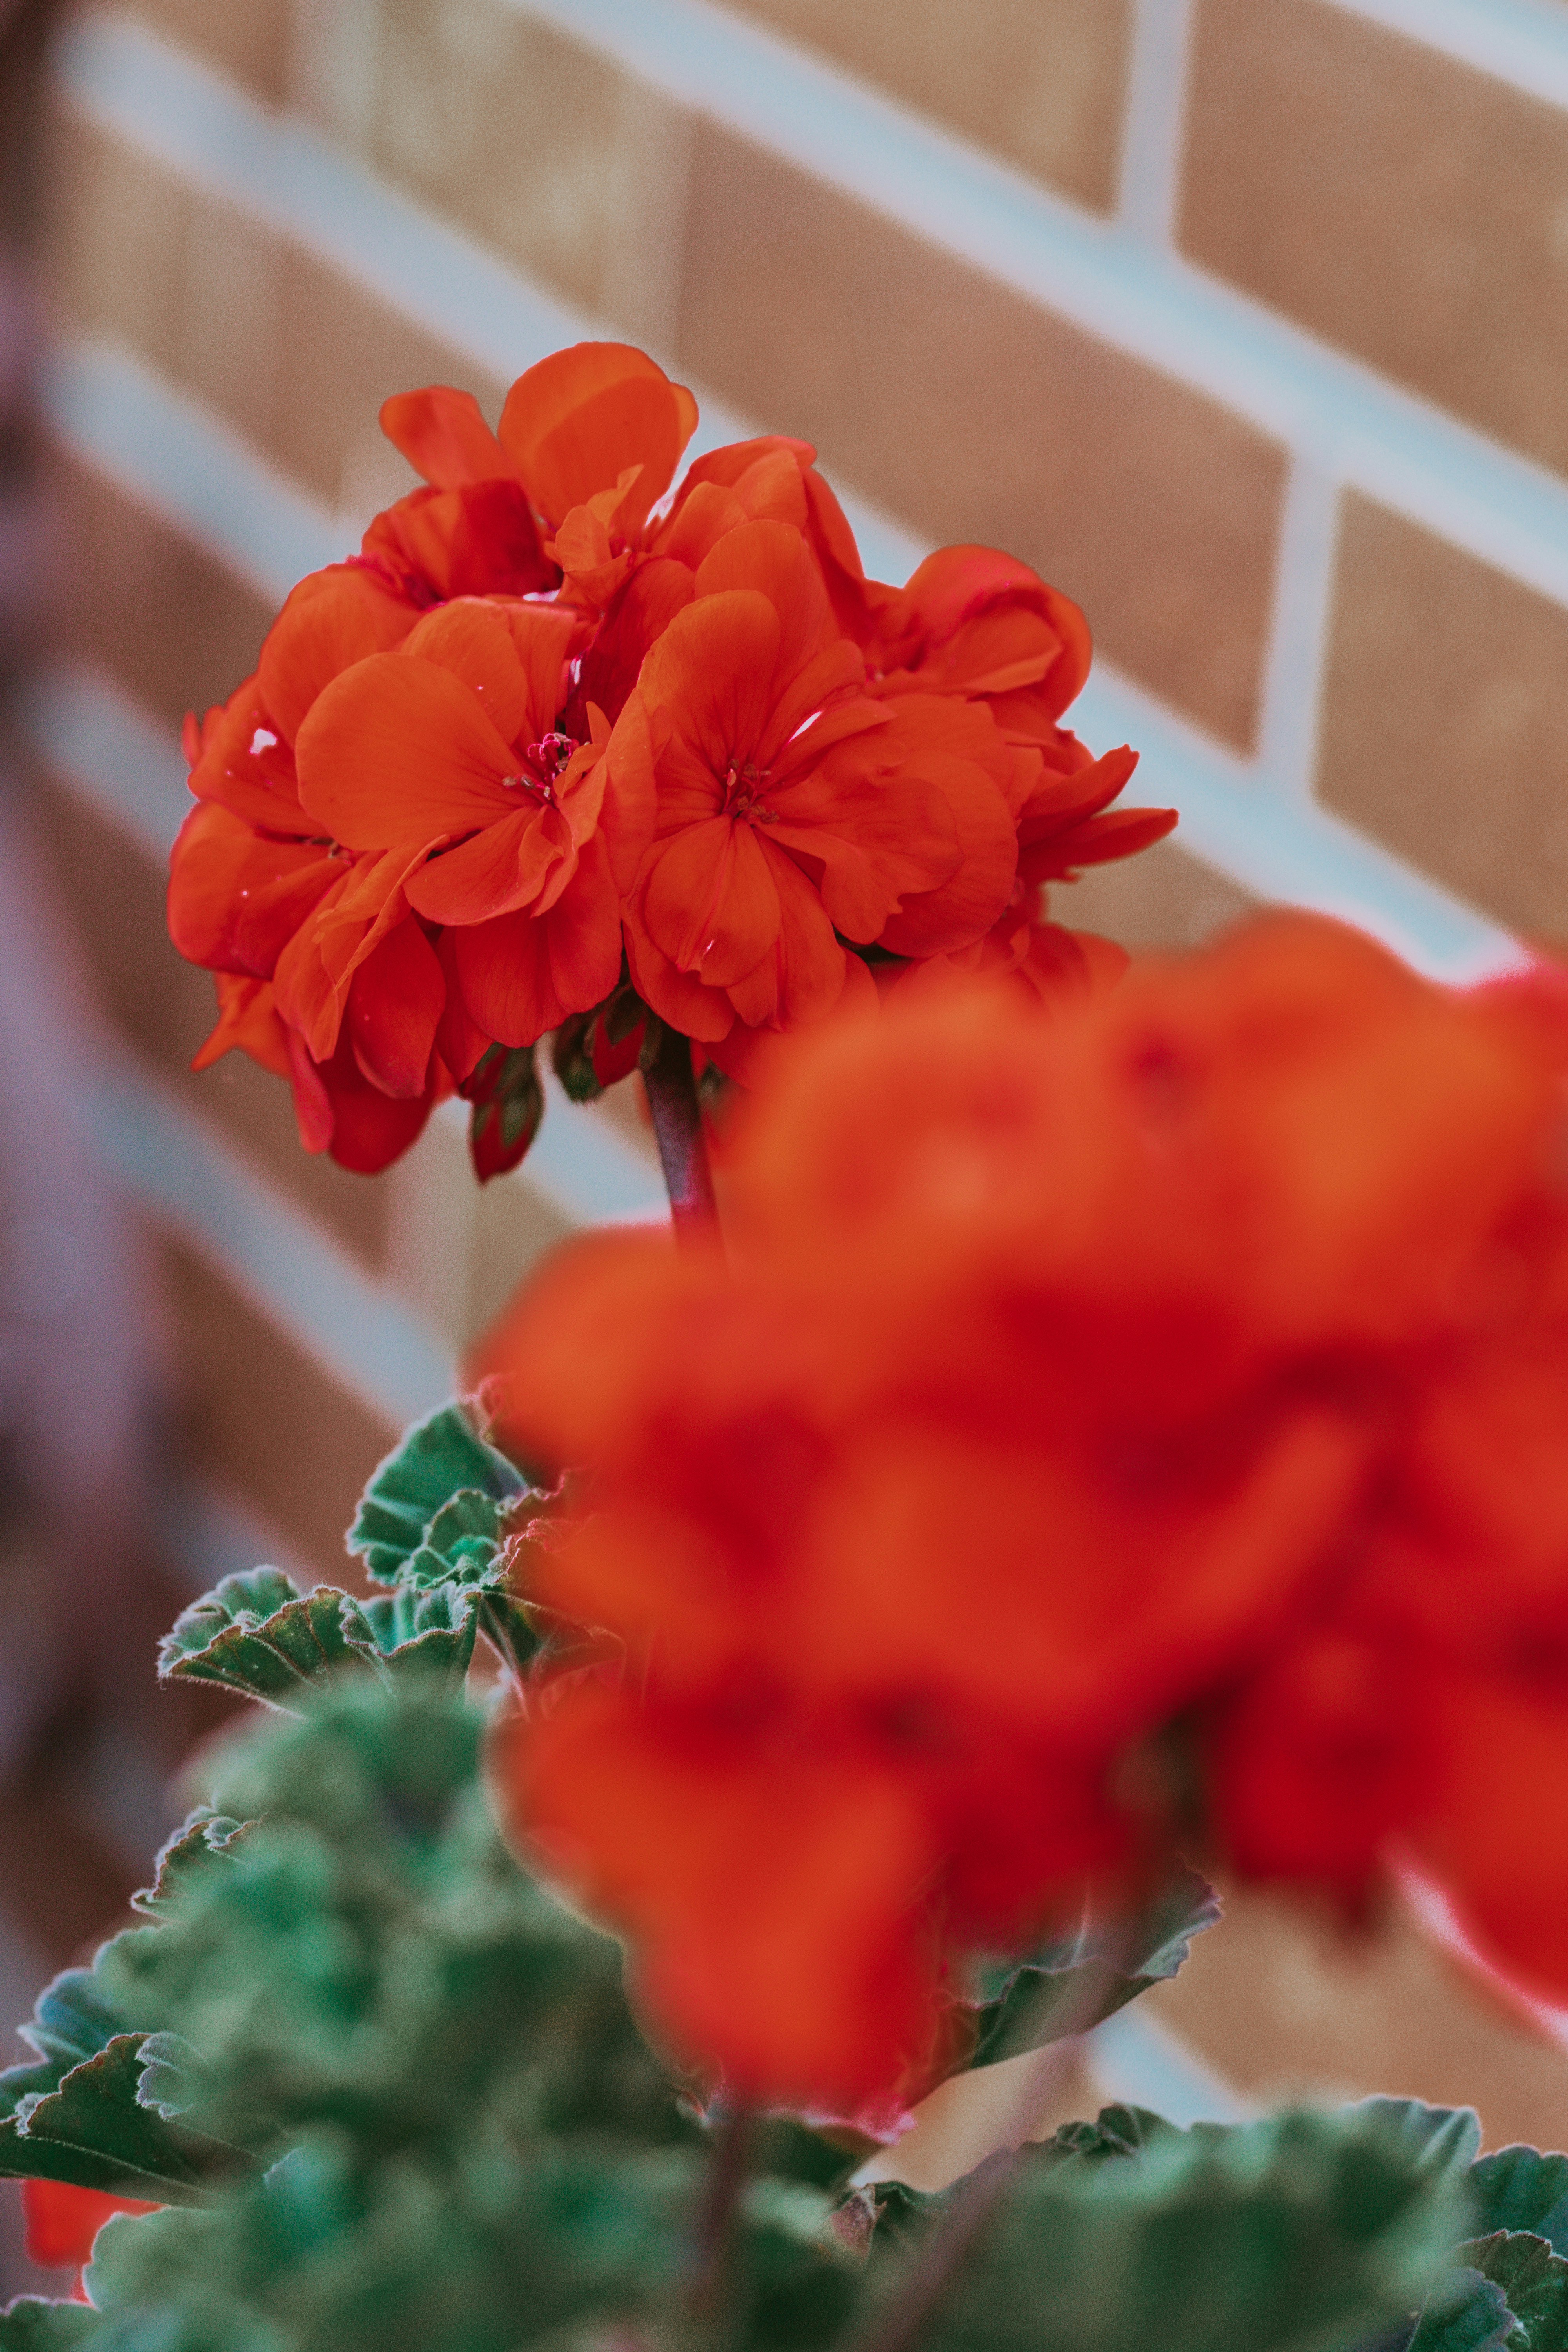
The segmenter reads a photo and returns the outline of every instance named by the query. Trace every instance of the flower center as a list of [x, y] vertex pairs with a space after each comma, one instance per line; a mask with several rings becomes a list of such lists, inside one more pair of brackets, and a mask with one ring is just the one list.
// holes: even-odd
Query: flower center
[[724, 800], [721, 813], [736, 820], [743, 820], [757, 824], [769, 824], [776, 821], [776, 813], [767, 807], [761, 795], [768, 781], [769, 772], [758, 770], [750, 760], [738, 766], [732, 762], [727, 770], [724, 780]]
[[554, 786], [578, 748], [573, 738], [560, 731], [552, 731], [527, 746], [522, 755], [525, 764], [523, 770], [502, 780], [508, 787], [526, 791], [547, 804], [554, 805]]

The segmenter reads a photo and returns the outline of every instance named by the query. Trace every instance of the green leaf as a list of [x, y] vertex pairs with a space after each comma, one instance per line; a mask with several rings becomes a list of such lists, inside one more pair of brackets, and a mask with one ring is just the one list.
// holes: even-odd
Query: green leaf
[[458, 1581], [482, 1581], [495, 1575], [502, 1538], [502, 1524], [508, 1505], [506, 1498], [499, 1498], [471, 1486], [458, 1491], [436, 1515], [427, 1528], [421, 1549], [447, 1563], [447, 1576]]
[[189, 2195], [195, 2181], [233, 2168], [237, 2153], [167, 2132], [162, 2119], [139, 2105], [143, 2037], [116, 1980], [116, 1962], [162, 1932], [144, 1928], [121, 1935], [100, 1948], [91, 1969], [67, 1970], [47, 1988], [23, 2036], [39, 2054], [37, 2064], [14, 2067], [0, 2074], [0, 2178], [40, 2178], [117, 2194], [172, 2200]]
[[1544, 2154], [1529, 2146], [1512, 2145], [1482, 2158], [1470, 2168], [1468, 2183], [1482, 2233], [1527, 2231], [1545, 2240], [1558, 2254], [1568, 2255], [1568, 2155]]
[[0, 2132], [0, 2169], [15, 2177], [39, 2176], [165, 2203], [189, 2201], [213, 2184], [253, 2162], [242, 2150], [180, 2126], [140, 2102], [142, 2033], [115, 2035], [98, 2054], [64, 2074], [57, 2091], [24, 2099]]
[[342, 1592], [321, 1585], [304, 1596], [282, 1571], [265, 1568], [224, 1579], [210, 1593], [183, 1612], [159, 1649], [159, 1678], [210, 1681], [275, 1706], [292, 1707], [313, 1682], [345, 1665], [363, 1672], [364, 1661], [346, 1641], [342, 1617]]
[[0, 2116], [11, 2118], [23, 2099], [56, 2089], [66, 2072], [99, 2053], [115, 2035], [130, 2030], [130, 2024], [101, 1969], [107, 1947], [101, 1948], [90, 1969], [73, 1969], [59, 1973], [39, 1994], [32, 2021], [19, 2029], [21, 2038], [37, 2053], [38, 2063], [16, 2065], [0, 2073]]
[[1457, 2259], [1503, 2290], [1511, 2315], [1524, 2331], [1520, 2342], [1521, 2352], [1562, 2352], [1568, 2340], [1568, 2262], [1557, 2255], [1544, 2239], [1525, 2231], [1496, 2231], [1459, 2246]]
[[1417, 2168], [1451, 2182], [1462, 2180], [1473, 2185], [1473, 2164], [1480, 2141], [1480, 2123], [1474, 2109], [1452, 2109], [1430, 2105], [1418, 2100], [1370, 2097], [1341, 2111], [1345, 2114], [1365, 2114], [1402, 2144]]
[[1094, 2122], [1073, 2122], [1059, 2127], [1050, 2139], [1041, 2144], [1042, 2156], [1064, 2160], [1069, 2158], [1092, 2165], [1118, 2158], [1136, 2158], [1163, 2138], [1178, 2134], [1179, 2128], [1149, 2110], [1117, 2103], [1101, 2110]]
[[1078, 2034], [1099, 2023], [1155, 1983], [1173, 1977], [1187, 1958], [1194, 1937], [1219, 1920], [1221, 1906], [1215, 1892], [1196, 1873], [1184, 1872], [1133, 1922], [1097, 1921], [1044, 1950], [1021, 1966], [992, 1969], [981, 1983], [988, 1996], [974, 2008], [974, 2046], [963, 2064], [971, 2068], [994, 2064], [1068, 2033]]
[[197, 1807], [156, 1857], [154, 1884], [132, 1895], [132, 1908], [145, 1916], [161, 1921], [177, 1907], [182, 1895], [207, 1871], [222, 1868], [232, 1857], [232, 1843], [248, 1825], [213, 1811], [209, 1806]]
[[480, 1597], [474, 1590], [450, 1583], [425, 1589], [401, 1588], [392, 1594], [360, 1602], [345, 1595], [342, 1601], [343, 1632], [349, 1647], [381, 1671], [389, 1668], [424, 1673], [453, 1685], [460, 1685], [471, 1660], [480, 1620]]
[[679, 2222], [701, 2184], [689, 2155], [546, 2147], [527, 2161], [478, 2132], [463, 2159], [446, 2167], [419, 2153], [362, 2167], [340, 2140], [313, 2137], [221, 2206], [109, 2222], [98, 2238], [87, 2286], [102, 2311], [107, 2344], [143, 2347], [134, 2329], [155, 2315], [163, 2332], [147, 2331], [147, 2352], [173, 2345], [180, 2352], [499, 2352], [549, 2338], [554, 2345], [602, 2343], [605, 2325], [638, 2336], [637, 2320], [676, 2305], [686, 2281], [687, 2244]]
[[1445, 2277], [1434, 2288], [1414, 2333], [1405, 2329], [1388, 2341], [1386, 2352], [1522, 2352], [1525, 2334], [1509, 2306], [1504, 2290], [1472, 2269], [1462, 2266]]
[[857, 2251], [835, 2227], [835, 2200], [819, 2188], [764, 2172], [752, 2176], [742, 2193], [737, 2218], [734, 2306], [734, 2336], [755, 2352], [829, 2345], [840, 2336], [861, 2289], [861, 2265]]
[[481, 1621], [487, 1635], [511, 1670], [521, 1677], [544, 1643], [530, 1610], [503, 1586], [484, 1591], [481, 1606]]
[[100, 2315], [79, 2302], [58, 2302], [29, 2296], [16, 2299], [0, 2313], [0, 2352], [64, 2352], [86, 2342], [101, 2325]]
[[[499, 1531], [499, 1511], [528, 1492], [528, 1483], [511, 1463], [478, 1435], [464, 1407], [455, 1401], [413, 1426], [371, 1476], [349, 1533], [348, 1547], [377, 1581], [395, 1584], [408, 1573], [416, 1555], [429, 1543], [437, 1522], [456, 1497], [474, 1495], [498, 1507], [497, 1524], [488, 1530], [492, 1540]], [[422, 1580], [446, 1581], [454, 1574], [453, 1561], [438, 1549], [435, 1561], [415, 1572]], [[454, 1522], [443, 1529], [443, 1541], [457, 1546], [486, 1532], [482, 1526], [458, 1528]]]
[[[899, 2180], [885, 2179], [851, 2190], [841, 2201], [839, 2211], [844, 2216], [864, 2215], [874, 2233], [879, 2255], [918, 2248], [951, 2202], [949, 2192], [921, 2192]], [[847, 2234], [853, 2244], [860, 2238], [860, 2228], [853, 2222]]]
[[[1374, 2103], [1337, 2112], [1294, 2111], [1245, 2126], [1150, 2127], [1134, 2109], [1106, 2116], [1093, 2139], [1067, 2149], [1052, 2145], [1021, 2157], [1002, 2205], [921, 2335], [922, 2352], [1329, 2352], [1384, 2339], [1420, 2308], [1447, 2256], [1463, 2208], [1461, 2190], [1442, 2167], [1428, 2163], [1399, 2125]], [[875, 2274], [883, 2314], [924, 2249], [919, 2240]]]
[[183, 1886], [173, 1925], [146, 1931], [115, 1960], [122, 2012], [133, 2026], [182, 2037], [179, 2068], [195, 2085], [181, 2118], [215, 2136], [270, 2156], [307, 2128], [342, 2130], [368, 2158], [399, 2148], [459, 2146], [489, 2118], [509, 2135], [614, 2130], [636, 2144], [700, 2146], [700, 2133], [678, 2115], [675, 2087], [641, 2039], [624, 1998], [620, 1948], [578, 1920], [528, 1879], [500, 1841], [479, 1776], [483, 1717], [434, 1676], [403, 1674], [384, 1689], [369, 1677], [331, 1685], [300, 1719], [270, 1719], [256, 1738], [226, 1751], [219, 1801], [230, 1817], [253, 1821], [223, 1868], [197, 1872]]

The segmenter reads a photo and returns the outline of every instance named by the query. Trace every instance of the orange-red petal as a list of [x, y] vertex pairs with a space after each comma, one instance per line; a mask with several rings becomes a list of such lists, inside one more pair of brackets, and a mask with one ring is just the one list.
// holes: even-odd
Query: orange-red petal
[[486, 422], [472, 394], [445, 386], [433, 386], [392, 397], [383, 404], [379, 419], [383, 432], [411, 465], [432, 486], [443, 491], [512, 473], [511, 463]]

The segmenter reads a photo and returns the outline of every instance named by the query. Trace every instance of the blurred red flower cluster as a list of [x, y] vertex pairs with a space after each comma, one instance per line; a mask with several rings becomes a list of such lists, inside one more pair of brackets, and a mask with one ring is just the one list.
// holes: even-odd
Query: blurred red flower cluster
[[727, 1176], [727, 1257], [630, 1234], [579, 1244], [529, 1289], [475, 1362], [502, 1440], [530, 1459], [584, 1467], [552, 1544], [521, 1549], [521, 1589], [590, 1633], [505, 1735], [501, 1777], [518, 1832], [592, 1909], [628, 1936], [644, 2007], [669, 2043], [745, 2096], [853, 2114], [931, 2081], [963, 1952], [1018, 1950], [1098, 1895], [1129, 1901], [1178, 1853], [1365, 1900], [1391, 1853], [1412, 1855], [1447, 1889], [1478, 1939], [1538, 1986], [1568, 1998], [1568, 992], [1545, 970], [1468, 993], [1428, 984], [1356, 933], [1307, 917], [1270, 919], [1187, 961], [1137, 964], [1116, 990], [1038, 1006], [985, 986], [920, 994], [803, 1044], [747, 1117]]
[[95, 2239], [105, 2222], [117, 2214], [141, 2215], [162, 2210], [154, 2203], [121, 2198], [53, 2179], [24, 2179], [21, 2183], [26, 2259], [42, 2269], [68, 2268], [74, 2273], [70, 2300], [87, 2302], [82, 2273], [91, 2259]]
[[[1042, 923], [1040, 884], [1152, 842], [1175, 822], [1170, 812], [1110, 810], [1135, 763], [1127, 751], [1096, 761], [1058, 721], [1088, 675], [1090, 641], [1079, 609], [1015, 560], [978, 547], [942, 550], [900, 591], [866, 579], [846, 518], [803, 443], [773, 436], [708, 453], [670, 489], [698, 413], [691, 395], [629, 346], [584, 343], [534, 366], [513, 385], [493, 434], [469, 394], [433, 388], [388, 402], [382, 425], [426, 482], [373, 522], [359, 554], [297, 587], [266, 640], [257, 674], [188, 736], [195, 807], [174, 851], [169, 927], [182, 953], [217, 973], [221, 1016], [197, 1066], [237, 1046], [291, 1081], [304, 1143], [366, 1172], [389, 1164], [455, 1086], [486, 1107], [521, 1073], [510, 1057], [572, 1016], [589, 1016], [588, 1048], [601, 1083], [635, 1066], [647, 1008], [743, 1081], [777, 1033], [816, 1023], [914, 965], [1014, 971], [1040, 988], [1119, 963], [1118, 950]], [[532, 1128], [489, 1121], [482, 1174], [520, 1157]]]

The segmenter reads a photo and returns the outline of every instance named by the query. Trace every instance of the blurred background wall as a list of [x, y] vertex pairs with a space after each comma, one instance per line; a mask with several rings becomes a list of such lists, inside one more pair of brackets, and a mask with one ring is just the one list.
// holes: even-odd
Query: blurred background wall
[[[1257, 900], [1291, 899], [1352, 916], [1437, 973], [1482, 971], [1521, 937], [1568, 944], [1568, 8], [1562, 0], [129, 0], [60, 12], [56, 45], [19, 115], [42, 134], [34, 269], [51, 337], [37, 379], [56, 587], [46, 647], [16, 700], [17, 858], [57, 913], [54, 981], [15, 919], [5, 948], [69, 1034], [79, 1150], [119, 1269], [92, 1275], [145, 1412], [132, 1584], [151, 1612], [261, 1555], [341, 1576], [341, 1534], [366, 1471], [400, 1421], [446, 1392], [453, 1351], [542, 1244], [584, 1220], [656, 1213], [658, 1187], [633, 1105], [552, 1115], [526, 1173], [477, 1194], [453, 1118], [390, 1177], [368, 1183], [300, 1153], [285, 1090], [236, 1056], [197, 1080], [186, 1066], [212, 1019], [209, 980], [180, 964], [163, 935], [163, 861], [185, 803], [178, 726], [244, 677], [281, 594], [411, 481], [374, 424], [384, 396], [433, 380], [471, 385], [493, 415], [513, 374], [584, 332], [639, 341], [699, 392], [704, 445], [757, 428], [807, 436], [850, 504], [870, 569], [900, 580], [930, 544], [979, 539], [1018, 552], [1087, 606], [1101, 658], [1074, 721], [1097, 748], [1129, 738], [1145, 755], [1136, 796], [1181, 805], [1179, 843], [1075, 887], [1058, 911], [1140, 946], [1194, 941]], [[1099, 2083], [1176, 2110], [1300, 2080], [1479, 2100], [1490, 2135], [1568, 2139], [1568, 2058], [1458, 1998], [1408, 1922], [1356, 1944], [1250, 1903], [1170, 1993], [1160, 2027], [1099, 2045]], [[100, 1679], [53, 1745], [34, 1727], [26, 1804], [0, 1805], [0, 1893], [27, 1948], [58, 1960], [126, 1885], [169, 1749], [192, 1729]], [[49, 1909], [3, 1867], [9, 1818], [48, 1799], [89, 1857]], [[97, 1780], [58, 1762], [100, 1720], [112, 1726]], [[128, 1635], [119, 1682], [151, 1680]]]

